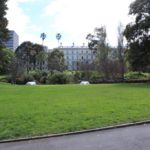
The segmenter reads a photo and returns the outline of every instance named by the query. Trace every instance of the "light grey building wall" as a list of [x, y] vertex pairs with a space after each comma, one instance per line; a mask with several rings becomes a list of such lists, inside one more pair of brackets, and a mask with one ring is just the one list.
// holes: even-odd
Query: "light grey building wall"
[[19, 45], [19, 38], [18, 34], [14, 31], [10, 30], [9, 33], [9, 38], [7, 42], [6, 40], [5, 46], [8, 48], [12, 49], [14, 52]]
[[95, 58], [94, 54], [93, 53], [88, 47], [82, 46], [74, 46], [70, 47], [59, 47], [60, 50], [63, 51], [66, 65], [67, 65], [69, 70], [78, 70], [78, 65], [81, 63], [87, 64], [87, 65], [92, 63]]

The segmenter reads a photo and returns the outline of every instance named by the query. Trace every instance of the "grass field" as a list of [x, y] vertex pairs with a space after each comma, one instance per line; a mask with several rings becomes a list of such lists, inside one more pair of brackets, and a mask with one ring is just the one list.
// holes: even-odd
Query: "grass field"
[[0, 83], [0, 140], [5, 139], [30, 136], [64, 132], [73, 131], [84, 129], [94, 128], [117, 124], [145, 120], [150, 119], [150, 84], [111, 84], [91, 85], [87, 86], [75, 85], [32, 86], [21, 86], [5, 84]]

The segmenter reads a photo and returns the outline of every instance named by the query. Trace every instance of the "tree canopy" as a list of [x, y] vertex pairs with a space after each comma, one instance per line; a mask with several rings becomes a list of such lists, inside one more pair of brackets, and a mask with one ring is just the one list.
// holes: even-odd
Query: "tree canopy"
[[128, 48], [127, 55], [130, 66], [133, 71], [150, 71], [150, 0], [137, 0], [130, 4], [129, 16], [130, 15], [135, 16], [135, 21], [127, 25], [125, 30], [124, 33], [125, 36], [127, 40], [128, 46]]
[[106, 40], [107, 35], [105, 26], [103, 26], [99, 28], [95, 28], [94, 33], [95, 34], [88, 34], [86, 38], [87, 38], [89, 42], [88, 45], [91, 50], [95, 53], [96, 60], [96, 64], [98, 68], [97, 69], [104, 74], [104, 75], [107, 79], [108, 77], [107, 71], [108, 72], [107, 66], [108, 58], [108, 54], [109, 48], [107, 43]]
[[6, 17], [5, 18], [7, 7], [6, 2], [8, 1], [6, 0], [0, 0], [0, 50], [3, 46], [4, 48], [4, 42], [7, 40], [8, 36], [8, 28], [7, 30], [8, 21]]
[[6, 48], [2, 48], [1, 50], [0, 48], [0, 57], [1, 55], [0, 60], [0, 74], [4, 74], [9, 72], [10, 70], [10, 66], [13, 60], [14, 56], [14, 52], [11, 50]]
[[25, 42], [24, 42], [17, 48], [15, 54], [16, 52], [16, 56], [20, 62], [24, 67], [25, 68], [26, 68], [28, 72], [30, 68], [36, 69], [34, 68], [39, 67], [40, 70], [41, 66], [41, 65], [44, 60], [43, 56], [41, 56], [41, 53], [44, 53], [44, 47], [42, 45], [36, 44], [31, 43], [33, 42], [27, 41]]
[[59, 71], [63, 71], [66, 67], [65, 65], [65, 61], [63, 52], [62, 52], [58, 49], [54, 49], [53, 51], [48, 54], [48, 69], [52, 71], [55, 70]]

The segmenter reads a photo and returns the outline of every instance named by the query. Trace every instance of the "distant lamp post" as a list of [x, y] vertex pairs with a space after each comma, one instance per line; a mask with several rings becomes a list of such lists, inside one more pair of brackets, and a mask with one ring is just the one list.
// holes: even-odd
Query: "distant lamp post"
[[46, 37], [46, 34], [45, 33], [41, 33], [40, 37], [42, 40], [42, 46], [44, 43], [44, 41]]
[[58, 33], [56, 34], [56, 38], [58, 41], [58, 48], [59, 46], [59, 42], [61, 38], [62, 37], [60, 33]]

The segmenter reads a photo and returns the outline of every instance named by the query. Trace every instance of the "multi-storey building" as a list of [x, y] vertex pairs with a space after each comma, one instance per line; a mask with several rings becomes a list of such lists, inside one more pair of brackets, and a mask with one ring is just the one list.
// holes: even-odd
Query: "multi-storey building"
[[8, 48], [13, 49], [11, 50], [15, 51], [19, 44], [19, 37], [16, 32], [11, 30], [10, 32], [9, 30], [9, 39], [6, 41], [5, 46]]
[[59, 48], [64, 54], [65, 62], [68, 68], [68, 70], [77, 70], [79, 69], [81, 64], [87, 65], [87, 66], [91, 64], [95, 58], [94, 54], [93, 53], [88, 47], [84, 46], [78, 46], [64, 47], [60, 46]]

